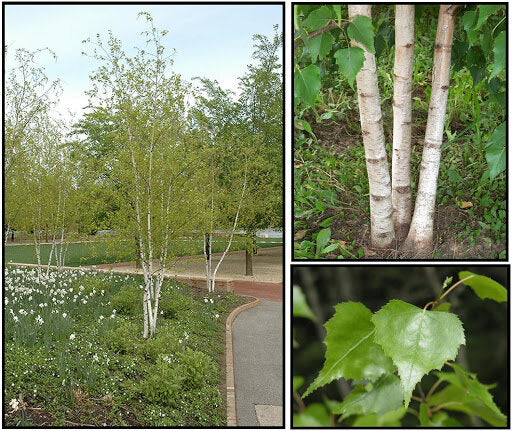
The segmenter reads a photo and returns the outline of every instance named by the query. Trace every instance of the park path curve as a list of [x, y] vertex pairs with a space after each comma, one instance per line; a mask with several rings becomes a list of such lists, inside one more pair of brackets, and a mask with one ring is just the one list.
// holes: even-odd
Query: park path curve
[[232, 324], [232, 331], [234, 366], [234, 376], [236, 404], [236, 414], [237, 426], [254, 427], [283, 425], [283, 309], [281, 301], [261, 299], [259, 304], [240, 312]]

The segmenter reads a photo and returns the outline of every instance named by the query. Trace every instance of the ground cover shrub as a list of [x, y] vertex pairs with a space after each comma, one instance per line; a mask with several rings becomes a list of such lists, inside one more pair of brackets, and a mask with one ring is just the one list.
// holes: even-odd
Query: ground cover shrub
[[220, 387], [223, 346], [223, 316], [242, 301], [232, 294], [205, 295], [186, 286], [166, 281], [163, 291], [166, 302], [176, 298], [179, 302], [167, 319], [163, 313], [155, 338], [147, 340], [142, 339], [142, 322], [140, 296], [141, 277], [108, 273], [87, 273], [83, 271], [52, 271], [38, 282], [35, 269], [7, 267], [5, 271], [5, 366], [4, 419], [7, 426], [69, 426], [74, 424], [100, 426], [200, 426], [225, 424], [225, 410]]

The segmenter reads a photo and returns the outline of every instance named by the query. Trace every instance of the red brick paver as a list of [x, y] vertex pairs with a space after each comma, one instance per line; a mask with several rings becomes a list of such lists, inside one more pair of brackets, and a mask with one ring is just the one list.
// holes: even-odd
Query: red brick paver
[[263, 299], [275, 301], [282, 301], [283, 292], [283, 288], [282, 283], [275, 283], [250, 281], [232, 280], [233, 289], [234, 293], [243, 295], [247, 295], [256, 297], [260, 299]]

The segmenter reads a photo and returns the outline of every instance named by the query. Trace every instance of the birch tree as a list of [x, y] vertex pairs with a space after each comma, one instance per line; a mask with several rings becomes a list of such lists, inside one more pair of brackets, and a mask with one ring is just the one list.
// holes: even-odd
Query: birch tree
[[[391, 183], [386, 153], [376, 67], [374, 52], [371, 52], [365, 44], [352, 39], [350, 45], [363, 49], [365, 59], [362, 67], [356, 77], [361, 125], [369, 183], [370, 197], [371, 236], [372, 246], [376, 248], [390, 248], [395, 238], [391, 194]], [[348, 5], [349, 19], [353, 22], [360, 17], [371, 18], [371, 5]]]
[[[331, 51], [339, 70], [351, 87], [356, 79], [362, 133], [369, 183], [372, 246], [376, 248], [389, 247], [395, 236], [404, 256], [424, 257], [432, 253], [435, 204], [450, 81], [449, 79], [452, 57], [452, 45], [456, 14], [461, 5], [441, 5], [433, 51], [432, 90], [430, 96], [427, 123], [415, 207], [412, 215], [411, 166], [411, 98], [413, 77], [414, 25], [414, 5], [395, 5], [395, 45], [393, 121], [392, 183], [390, 188], [381, 118], [374, 53], [377, 39], [381, 46], [390, 43], [385, 41], [386, 28], [381, 28], [375, 38], [369, 5], [348, 5], [348, 22], [340, 5], [295, 6], [294, 13], [296, 34], [295, 47], [304, 45], [304, 49], [296, 50], [294, 77], [294, 109], [315, 108], [320, 90], [322, 70], [315, 63], [324, 60], [323, 65], [329, 67], [328, 55]], [[466, 64], [475, 86], [487, 76], [486, 89], [499, 105], [504, 106], [504, 75], [506, 55], [506, 15], [502, 5], [477, 5], [476, 10], [467, 5], [462, 21], [464, 43], [460, 41], [454, 55], [458, 69]], [[492, 179], [505, 170], [505, 122], [495, 129], [484, 149], [489, 167], [482, 176]], [[299, 115], [295, 120], [295, 127], [312, 134], [311, 124]], [[395, 234], [390, 227], [391, 213], [393, 217]], [[345, 39], [350, 39], [350, 47], [344, 48]], [[382, 25], [382, 20], [376, 20], [376, 26]], [[486, 25], [491, 16], [493, 24]]]
[[13, 59], [9, 55], [7, 46], [3, 49], [6, 60], [4, 131], [4, 163], [3, 168], [6, 193], [4, 215], [4, 240], [5, 244], [13, 226], [21, 226], [19, 221], [26, 197], [22, 195], [26, 184], [24, 180], [31, 157], [31, 144], [43, 119], [49, 116], [61, 92], [59, 80], [50, 81], [44, 69], [38, 62], [48, 56], [56, 60], [55, 54], [50, 49], [42, 49], [31, 51], [21, 48], [14, 51]]
[[114, 226], [126, 240], [131, 241], [135, 235], [139, 246], [144, 283], [142, 307], [143, 315], [143, 337], [148, 338], [155, 334], [158, 315], [159, 298], [166, 269], [173, 254], [170, 244], [172, 239], [182, 238], [189, 233], [197, 212], [198, 192], [196, 179], [198, 143], [194, 142], [187, 128], [187, 115], [186, 96], [189, 90], [180, 77], [171, 71], [172, 58], [167, 55], [161, 41], [167, 32], [157, 30], [150, 15], [145, 12], [138, 15], [146, 20], [149, 29], [141, 33], [146, 39], [146, 46], [130, 57], [122, 49], [121, 42], [110, 33], [105, 43], [99, 35], [93, 43], [89, 38], [85, 41], [94, 46], [92, 56], [102, 64], [91, 76], [94, 86], [88, 93], [91, 98], [91, 105], [105, 109], [114, 117], [113, 123], [119, 125], [113, 136], [115, 153], [111, 157], [112, 175], [119, 186], [116, 197], [120, 209], [115, 214]]
[[439, 11], [439, 17], [434, 50], [434, 62], [432, 74], [432, 90], [430, 100], [418, 189], [413, 217], [408, 235], [404, 245], [404, 249], [417, 255], [427, 255], [432, 248], [435, 204], [438, 176], [441, 158], [441, 148], [443, 141], [444, 125], [449, 89], [449, 80], [451, 61], [451, 51], [456, 13], [459, 6], [453, 5], [441, 5]]
[[412, 81], [414, 50], [414, 5], [395, 5], [395, 50], [394, 73], [393, 120], [392, 186], [393, 215], [396, 237], [399, 242], [407, 236], [411, 220], [412, 199], [411, 184], [411, 131], [412, 113], [411, 109], [412, 95]]
[[[198, 133], [200, 133], [204, 142], [207, 161], [204, 171], [205, 195], [202, 228], [204, 232], [203, 239], [203, 252], [205, 261], [206, 284], [208, 292], [214, 292], [216, 275], [226, 255], [229, 251], [236, 231], [247, 186], [248, 151], [252, 144], [251, 136], [240, 121], [240, 107], [233, 99], [234, 94], [230, 91], [225, 91], [215, 82], [205, 79], [201, 79], [201, 86], [195, 98], [196, 102], [192, 110]], [[217, 264], [212, 267], [212, 252], [213, 234], [215, 230], [224, 232], [229, 239]]]

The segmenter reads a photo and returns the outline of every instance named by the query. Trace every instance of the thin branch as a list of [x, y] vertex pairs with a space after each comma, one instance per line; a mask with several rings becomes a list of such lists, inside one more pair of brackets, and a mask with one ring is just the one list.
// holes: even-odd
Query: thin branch
[[[306, 36], [307, 39], [311, 39], [332, 29], [337, 28], [342, 28], [346, 27], [349, 23], [350, 22], [345, 22], [340, 25], [342, 26], [340, 26], [335, 22], [331, 22], [331, 23], [322, 28], [311, 33], [307, 35]], [[299, 46], [305, 42], [301, 39], [300, 39], [294, 42], [294, 48], [298, 47]]]
[[431, 412], [434, 413], [440, 410], [449, 405], [453, 405], [455, 404], [462, 405], [462, 403], [457, 401], [451, 401], [439, 405], [431, 409]]
[[439, 378], [430, 389], [426, 396], [426, 400], [429, 400], [430, 398], [437, 388], [442, 382], [441, 378], [440, 380]]

